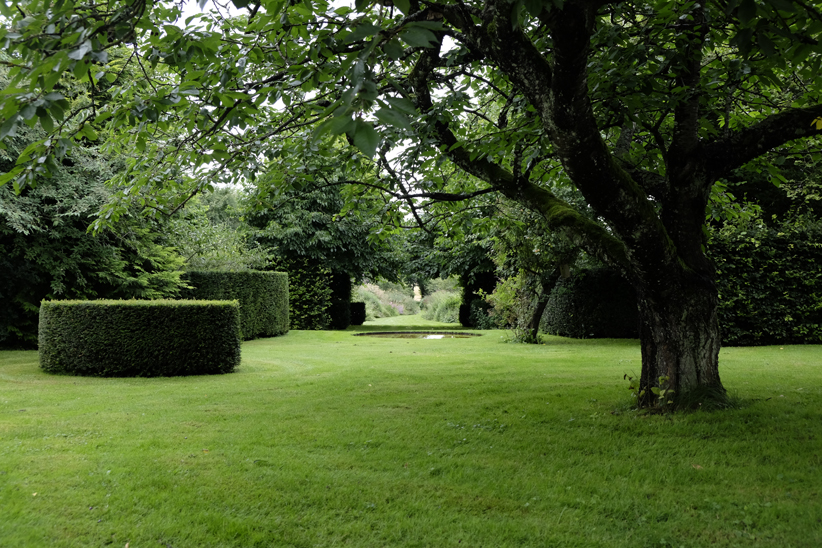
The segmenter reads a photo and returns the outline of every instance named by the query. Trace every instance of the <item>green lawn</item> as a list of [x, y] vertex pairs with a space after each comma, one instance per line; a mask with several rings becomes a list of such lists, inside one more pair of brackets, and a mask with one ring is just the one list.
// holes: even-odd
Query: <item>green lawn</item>
[[[185, 378], [109, 379], [52, 376], [39, 372], [36, 352], [0, 352], [0, 547], [129, 547], [504, 547], [822, 547], [822, 347], [808, 346], [724, 349], [721, 361], [722, 379], [741, 405], [734, 410], [649, 417], [630, 410], [625, 373], [640, 372], [637, 341], [548, 339], [538, 347], [505, 343], [501, 330], [468, 339], [419, 340], [355, 337], [349, 332], [291, 332], [283, 337], [244, 343], [242, 367], [230, 375]], [[437, 326], [414, 317], [366, 323], [360, 330], [409, 328], [410, 321], [427, 330]]]

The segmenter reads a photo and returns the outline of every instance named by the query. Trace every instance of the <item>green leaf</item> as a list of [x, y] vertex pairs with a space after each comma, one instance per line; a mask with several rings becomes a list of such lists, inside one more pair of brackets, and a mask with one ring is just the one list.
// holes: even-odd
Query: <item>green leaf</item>
[[795, 12], [796, 8], [794, 4], [791, 0], [767, 0], [768, 3], [772, 5], [776, 9], [788, 12]]
[[91, 141], [95, 141], [98, 139], [98, 135], [92, 126], [88, 123], [84, 123], [80, 132], [84, 136]]
[[52, 119], [48, 112], [43, 109], [43, 112], [38, 112], [39, 118], [40, 123], [42, 127], [47, 133], [51, 133], [54, 128], [54, 124]]
[[776, 49], [774, 44], [768, 36], [764, 32], [760, 32], [757, 36], [757, 40], [760, 47], [766, 56], [770, 57], [776, 54]]
[[391, 40], [383, 45], [383, 49], [393, 60], [397, 60], [401, 59], [404, 53], [404, 50], [400, 43], [396, 40]]
[[414, 104], [409, 100], [403, 97], [385, 97], [385, 101], [391, 105], [395, 109], [411, 115], [416, 114], [416, 108]]
[[380, 108], [375, 114], [378, 119], [384, 123], [397, 127], [400, 127], [409, 130], [413, 129], [410, 122], [406, 115], [396, 110], [392, 110], [384, 108]]
[[27, 104], [20, 112], [20, 114], [24, 120], [30, 120], [34, 115], [37, 109], [31, 104]]
[[367, 22], [356, 27], [344, 40], [347, 43], [355, 42], [364, 38], [376, 35], [382, 28], [378, 26]]
[[411, 47], [430, 47], [437, 42], [436, 36], [429, 30], [419, 27], [407, 27], [398, 37]]
[[737, 15], [740, 21], [744, 24], [746, 24], [756, 17], [757, 7], [755, 0], [742, 0], [737, 11]]
[[112, 72], [105, 73], [105, 77], [108, 82], [113, 83], [117, 78], [117, 74]]
[[3, 139], [7, 136], [16, 136], [16, 126], [18, 115], [12, 115], [0, 127], [0, 139]]
[[92, 45], [90, 40], [86, 40], [76, 49], [72, 51], [68, 54], [68, 58], [74, 60], [78, 61], [84, 59], [85, 55], [92, 51]]
[[543, 0], [524, 0], [524, 5], [528, 13], [534, 17], [537, 17], [542, 12], [544, 4]]
[[354, 144], [363, 154], [369, 158], [373, 158], [380, 141], [380, 135], [370, 124], [361, 120], [357, 120], [353, 136], [353, 140]]
[[410, 11], [410, 0], [394, 0], [394, 4], [403, 14], [408, 15]]
[[355, 0], [355, 6], [357, 11], [365, 11], [370, 5], [371, 4], [371, 0]]

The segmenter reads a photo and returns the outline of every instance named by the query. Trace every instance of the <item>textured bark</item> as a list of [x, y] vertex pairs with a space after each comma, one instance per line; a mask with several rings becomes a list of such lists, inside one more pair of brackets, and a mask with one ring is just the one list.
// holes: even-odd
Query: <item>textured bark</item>
[[530, 331], [529, 336], [529, 340], [535, 343], [539, 342], [538, 335], [540, 322], [548, 303], [551, 288], [550, 287], [543, 290], [543, 292], [538, 301], [529, 323], [528, 327]]
[[674, 397], [709, 388], [717, 393], [724, 393], [719, 375], [718, 358], [720, 347], [720, 337], [717, 319], [717, 295], [715, 287], [708, 285], [704, 279], [689, 276], [684, 279], [672, 280], [664, 292], [655, 291], [641, 286], [638, 292], [638, 303], [640, 319], [640, 336], [642, 355], [642, 369], [640, 387], [645, 393], [640, 399], [642, 405], [654, 404], [655, 396], [651, 391], [651, 387], [663, 386], [675, 390]]

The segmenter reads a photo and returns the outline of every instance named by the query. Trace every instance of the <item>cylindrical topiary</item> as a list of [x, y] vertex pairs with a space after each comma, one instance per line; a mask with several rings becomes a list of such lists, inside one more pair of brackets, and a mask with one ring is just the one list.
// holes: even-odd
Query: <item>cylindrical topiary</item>
[[105, 301], [43, 301], [40, 308], [39, 347], [40, 366], [46, 372], [94, 376], [173, 376], [230, 373], [240, 362], [240, 317], [238, 301]]
[[352, 288], [351, 278], [346, 272], [333, 272], [331, 277], [330, 286], [332, 290], [332, 294], [330, 304], [328, 308], [328, 313], [330, 317], [330, 328], [338, 330], [345, 330], [351, 323], [351, 315], [350, 308]]
[[636, 295], [632, 286], [617, 273], [608, 269], [591, 269], [582, 272], [570, 278], [560, 278], [550, 296], [540, 324], [540, 330], [550, 334], [578, 338], [638, 338], [638, 316]]
[[350, 305], [350, 310], [351, 324], [356, 326], [363, 325], [366, 320], [366, 302], [351, 302]]

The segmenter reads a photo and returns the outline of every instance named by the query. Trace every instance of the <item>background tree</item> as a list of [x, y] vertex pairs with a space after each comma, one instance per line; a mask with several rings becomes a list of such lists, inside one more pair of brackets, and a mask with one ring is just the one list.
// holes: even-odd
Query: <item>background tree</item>
[[[291, 285], [292, 327], [298, 329], [347, 328], [353, 281], [359, 284], [364, 278], [397, 280], [401, 260], [401, 245], [397, 245], [397, 234], [390, 234], [380, 213], [388, 211], [383, 199], [359, 196], [343, 184], [348, 174], [345, 169], [368, 169], [356, 155], [347, 165], [339, 162], [340, 154], [353, 155], [338, 147], [320, 151], [312, 141], [310, 133], [299, 135], [272, 146], [269, 152], [272, 157], [271, 169], [258, 180], [254, 191], [244, 200], [245, 218], [254, 230], [255, 242], [272, 256], [273, 268], [289, 272]], [[304, 155], [294, 154], [303, 146], [310, 148]], [[283, 187], [295, 190], [282, 191]]]
[[[92, 235], [86, 231], [112, 193], [102, 182], [111, 177], [116, 167], [92, 147], [78, 146], [55, 168], [52, 178], [41, 180], [35, 188], [28, 187], [16, 196], [9, 186], [0, 187], [0, 323], [0, 347], [32, 347], [37, 345], [39, 307], [42, 299], [149, 298], [171, 297], [178, 294], [183, 260], [168, 243], [157, 224], [134, 215], [123, 216], [117, 224]], [[10, 157], [36, 138], [34, 129], [25, 128], [13, 139], [7, 141], [7, 151], [0, 151], [0, 174], [11, 167]]]
[[218, 188], [211, 192], [200, 195], [189, 202], [184, 209], [165, 223], [166, 237], [185, 261], [185, 270], [215, 270], [236, 271], [253, 269], [263, 270], [269, 267], [271, 262], [271, 254], [253, 241], [253, 231], [243, 217], [240, 202], [243, 198], [239, 190], [232, 188]]
[[[3, 31], [15, 87], [2, 97], [0, 139], [13, 133], [20, 122], [37, 120], [57, 135], [26, 150], [4, 180], [24, 184], [51, 168], [65, 135], [95, 138], [89, 119], [105, 120], [142, 154], [117, 178], [124, 194], [136, 192], [157, 211], [174, 210], [190, 195], [224, 177], [253, 179], [264, 169], [271, 139], [315, 124], [317, 137], [343, 134], [368, 157], [379, 156], [380, 165], [370, 182], [405, 204], [424, 198], [460, 199], [495, 190], [539, 214], [548, 228], [565, 232], [575, 243], [621, 270], [638, 291], [643, 363], [640, 404], [654, 403], [651, 389], [664, 377], [677, 394], [695, 391], [723, 396], [718, 367], [719, 337], [714, 269], [705, 254], [705, 212], [713, 185], [772, 150], [789, 157], [822, 133], [822, 108], [817, 85], [822, 14], [815, 4], [782, 0], [698, 3], [661, 1], [611, 2], [604, 0], [484, 0], [425, 2], [402, 0], [389, 7], [358, 0], [356, 10], [319, 1], [308, 5], [267, 0], [247, 4], [248, 15], [231, 19], [212, 17], [199, 29], [172, 25], [181, 12], [176, 4], [154, 3], [29, 4], [15, 12], [2, 5], [13, 26]], [[93, 84], [108, 75], [106, 50], [123, 43], [133, 44], [132, 62], [162, 66], [143, 86], [123, 84], [115, 91], [119, 103], [98, 110], [95, 103], [67, 113], [52, 90], [55, 77], [65, 70]], [[591, 220], [549, 190], [547, 180], [573, 183], [605, 226]], [[468, 175], [449, 185], [436, 172], [444, 161]], [[103, 215], [114, 220], [125, 208], [114, 203]]]

